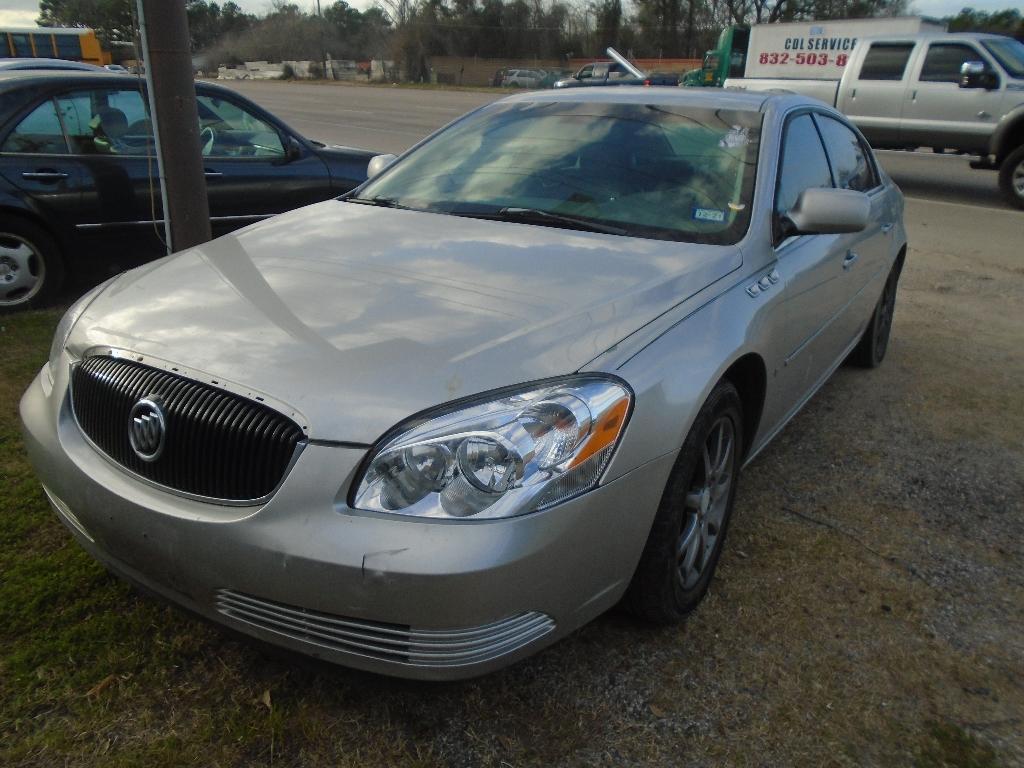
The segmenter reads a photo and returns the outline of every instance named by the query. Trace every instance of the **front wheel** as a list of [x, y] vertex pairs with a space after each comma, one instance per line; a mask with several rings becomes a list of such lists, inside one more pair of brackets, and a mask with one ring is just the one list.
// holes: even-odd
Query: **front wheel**
[[658, 623], [676, 623], [695, 608], [704, 597], [719, 559], [734, 504], [743, 444], [742, 404], [736, 389], [729, 381], [718, 383], [699, 413], [679, 455], [663, 496], [637, 569], [623, 601], [625, 607], [639, 617]]
[[1024, 209], [1024, 144], [1009, 154], [1004, 160], [1000, 167], [999, 174], [999, 184], [1004, 197], [1011, 205]]

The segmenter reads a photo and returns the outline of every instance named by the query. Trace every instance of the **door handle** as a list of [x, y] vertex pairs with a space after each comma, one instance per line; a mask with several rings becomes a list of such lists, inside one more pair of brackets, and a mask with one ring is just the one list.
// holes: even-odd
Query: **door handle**
[[22, 173], [22, 178], [26, 180], [41, 181], [57, 181], [69, 178], [69, 174], [65, 172], [40, 170], [33, 172], [26, 172]]
[[218, 178], [223, 176], [223, 172], [204, 170], [204, 176], [207, 178]]
[[858, 258], [858, 254], [850, 249], [846, 255], [843, 261], [842, 265], [844, 270], [849, 270]]
[[882, 234], [889, 234], [892, 230], [894, 226], [894, 222], [888, 222], [881, 225], [881, 230]]

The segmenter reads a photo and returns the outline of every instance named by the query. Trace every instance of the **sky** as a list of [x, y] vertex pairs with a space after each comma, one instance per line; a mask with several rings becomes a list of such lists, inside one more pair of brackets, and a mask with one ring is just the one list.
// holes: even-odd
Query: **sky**
[[[956, 14], [965, 6], [979, 10], [992, 11], [1015, 8], [1024, 14], [1024, 3], [1019, 0], [912, 0], [911, 7], [913, 13], [927, 16], [940, 17]], [[4, 9], [0, 9], [0, 26], [34, 26], [35, 19], [38, 14], [38, 0], [2, 0]], [[255, 13], [265, 13], [271, 4], [265, 0], [235, 0], [244, 10]], [[352, 6], [362, 9], [374, 4], [373, 0], [347, 0]], [[293, 2], [315, 8], [315, 2], [292, 0]], [[332, 0], [321, 0], [326, 4]]]

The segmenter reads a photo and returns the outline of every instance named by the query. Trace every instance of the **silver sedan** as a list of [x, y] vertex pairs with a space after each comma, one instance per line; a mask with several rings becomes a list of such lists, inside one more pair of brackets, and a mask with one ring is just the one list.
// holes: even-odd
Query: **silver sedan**
[[81, 545], [113, 571], [207, 618], [266, 641], [353, 667], [415, 678], [453, 679], [492, 671], [548, 645], [618, 604], [653, 622], [678, 622], [702, 600], [721, 554], [742, 466], [750, 462], [844, 360], [876, 367], [885, 355], [906, 243], [902, 196], [848, 120], [819, 102], [792, 96], [623, 87], [522, 94], [471, 112], [400, 157], [375, 159], [370, 180], [345, 198], [293, 211], [122, 275], [92, 291], [70, 309], [58, 327], [49, 360], [20, 402], [28, 450], [53, 507]]

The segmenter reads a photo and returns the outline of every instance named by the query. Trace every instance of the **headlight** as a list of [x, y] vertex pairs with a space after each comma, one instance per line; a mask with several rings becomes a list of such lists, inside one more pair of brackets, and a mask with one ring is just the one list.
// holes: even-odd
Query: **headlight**
[[581, 376], [557, 383], [500, 396], [406, 426], [380, 446], [363, 472], [354, 497], [354, 506], [359, 509], [433, 518], [480, 519], [508, 517], [534, 512], [595, 488], [623, 430], [630, 411], [631, 394], [623, 383], [609, 378]]

